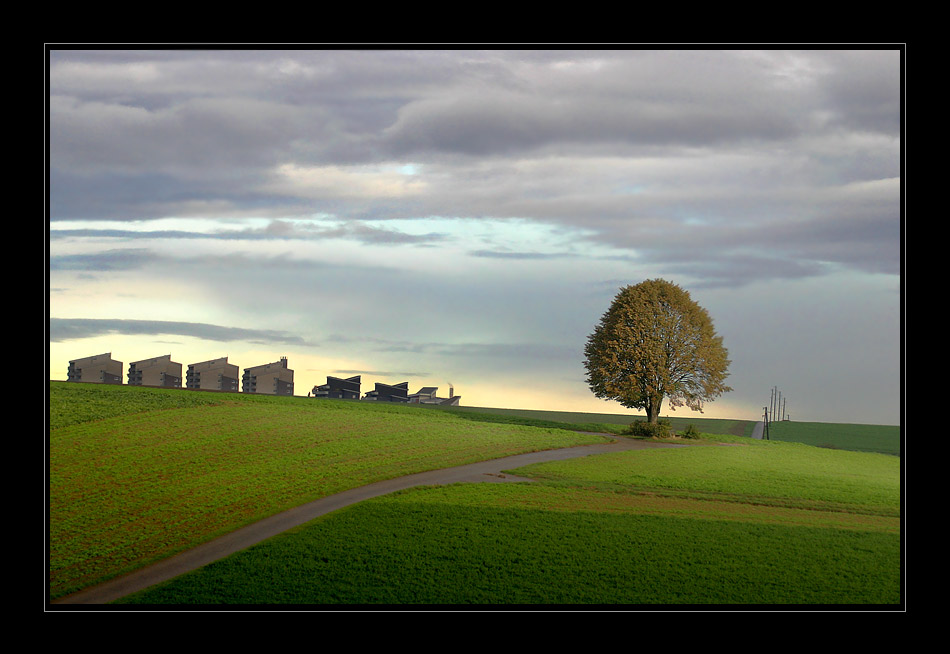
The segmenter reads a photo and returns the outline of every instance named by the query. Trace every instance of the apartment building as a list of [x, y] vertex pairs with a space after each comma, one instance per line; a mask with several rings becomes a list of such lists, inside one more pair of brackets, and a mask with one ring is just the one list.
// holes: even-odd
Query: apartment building
[[277, 395], [293, 395], [293, 370], [288, 368], [287, 357], [281, 357], [280, 361], [249, 368], [245, 368], [242, 378], [242, 392]]
[[67, 381], [74, 382], [85, 382], [115, 384], [122, 384], [122, 378], [123, 366], [122, 362], [113, 360], [110, 352], [69, 361]]
[[227, 356], [211, 360], [188, 365], [186, 376], [186, 388], [193, 389], [239, 392], [240, 373], [239, 368], [236, 364], [230, 364]]
[[170, 354], [131, 363], [128, 370], [128, 385], [176, 388], [181, 388], [182, 376], [182, 363], [172, 362]]

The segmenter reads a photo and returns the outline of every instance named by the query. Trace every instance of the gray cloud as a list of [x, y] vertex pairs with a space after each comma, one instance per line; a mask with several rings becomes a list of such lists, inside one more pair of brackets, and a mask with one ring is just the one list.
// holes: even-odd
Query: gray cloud
[[473, 250], [468, 253], [471, 256], [483, 258], [508, 259], [533, 260], [543, 260], [561, 258], [567, 256], [571, 256], [566, 253], [517, 252], [501, 250], [489, 250], [483, 249], [481, 250]]
[[[446, 370], [454, 375], [477, 371], [521, 380], [583, 378], [577, 348], [620, 285], [660, 276], [703, 292], [745, 342], [734, 352], [753, 351], [757, 334], [734, 326], [761, 323], [760, 311], [774, 311], [776, 332], [807, 303], [809, 323], [796, 326], [784, 363], [770, 361], [767, 370], [793, 369], [818, 377], [828, 356], [806, 354], [823, 307], [815, 298], [816, 289], [836, 288], [829, 313], [860, 279], [862, 290], [898, 287], [901, 262], [902, 59], [900, 50], [421, 50], [252, 50], [54, 51], [49, 56], [49, 193], [51, 293], [74, 313], [80, 294], [149, 300], [142, 278], [194, 288], [224, 315], [262, 317], [253, 324], [280, 328], [248, 337], [291, 344], [297, 332], [353, 356], [369, 352], [379, 370]], [[861, 298], [847, 322], [880, 329], [880, 342], [897, 341], [893, 324], [860, 313], [883, 299]], [[100, 332], [109, 324], [51, 323], [51, 337]], [[164, 323], [173, 334], [231, 336], [185, 323]], [[730, 384], [740, 389], [761, 372], [760, 358]], [[147, 221], [161, 218], [203, 219], [193, 232], [185, 219], [166, 229]], [[180, 316], [188, 316], [190, 298], [182, 298]], [[147, 329], [119, 320], [122, 329]]]
[[49, 322], [49, 342], [59, 342], [114, 334], [135, 335], [176, 335], [192, 337], [211, 341], [226, 342], [243, 341], [260, 344], [305, 346], [307, 342], [299, 336], [283, 331], [226, 327], [212, 324], [169, 321], [116, 319], [64, 319], [50, 317]]
[[385, 371], [363, 370], [336, 370], [333, 374], [360, 375], [368, 375], [391, 378], [404, 378], [429, 377], [431, 373], [427, 372], [403, 372]]
[[114, 272], [114, 271], [139, 269], [160, 258], [147, 249], [139, 248], [129, 248], [127, 249], [115, 249], [89, 254], [56, 255], [49, 258], [49, 270], [62, 271], [71, 270], [75, 271]]
[[[446, 234], [431, 232], [423, 234], [411, 234], [398, 230], [368, 225], [361, 221], [352, 221], [331, 226], [320, 224], [299, 224], [281, 220], [273, 220], [264, 228], [219, 229], [211, 232], [201, 232], [178, 230], [132, 230], [112, 228], [108, 229], [56, 229], [50, 233], [50, 239], [81, 238], [115, 238], [127, 240], [183, 239], [224, 240], [312, 240], [335, 239], [349, 240], [365, 244], [388, 245], [423, 245], [446, 241]], [[117, 260], [128, 259], [130, 265], [138, 254], [144, 254], [144, 250], [126, 249], [115, 250], [90, 257], [64, 256], [56, 258], [55, 266], [63, 268], [82, 265], [87, 260], [91, 266], [99, 260], [103, 266], [110, 256]]]
[[[900, 51], [883, 49], [866, 51], [641, 50], [545, 51], [153, 51], [52, 51], [50, 59], [50, 207], [53, 220], [86, 218], [121, 220], [168, 216], [275, 217], [325, 213], [342, 218], [338, 228], [310, 231], [309, 237], [344, 238], [364, 243], [432, 245], [445, 240], [442, 233], [410, 234], [349, 221], [430, 216], [516, 218], [585, 229], [591, 240], [643, 253], [652, 262], [671, 256], [687, 236], [699, 234], [707, 250], [693, 252], [694, 267], [721, 269], [728, 256], [764, 256], [735, 250], [734, 243], [790, 244], [772, 258], [802, 260], [802, 265], [785, 267], [793, 277], [828, 260], [861, 270], [897, 271], [897, 232], [846, 218], [867, 211], [894, 225], [899, 224], [899, 189], [862, 207], [828, 192], [830, 178], [842, 186], [899, 177]], [[346, 173], [353, 165], [397, 165], [408, 162], [419, 166], [424, 192], [401, 198], [346, 189], [347, 180], [368, 181], [347, 173], [325, 188], [280, 179], [280, 165], [332, 166]], [[222, 230], [215, 238], [307, 238], [300, 226], [280, 234], [277, 221], [265, 231]], [[475, 257], [540, 258], [553, 255], [525, 248], [469, 248]], [[831, 239], [799, 234], [788, 240], [788, 230], [811, 222], [815, 233], [834, 231]], [[714, 227], [697, 230], [684, 223], [693, 216]]]

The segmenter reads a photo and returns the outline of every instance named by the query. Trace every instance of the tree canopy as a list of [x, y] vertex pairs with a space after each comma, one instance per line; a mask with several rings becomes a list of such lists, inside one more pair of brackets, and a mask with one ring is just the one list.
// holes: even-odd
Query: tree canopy
[[663, 400], [667, 397], [671, 408], [685, 406], [701, 412], [705, 403], [732, 389], [724, 384], [729, 363], [728, 352], [717, 335], [708, 312], [692, 300], [688, 292], [668, 281], [655, 279], [621, 289], [589, 338], [585, 347], [587, 379], [593, 393], [600, 398], [619, 401], [625, 407], [645, 410], [649, 422], [657, 422]]

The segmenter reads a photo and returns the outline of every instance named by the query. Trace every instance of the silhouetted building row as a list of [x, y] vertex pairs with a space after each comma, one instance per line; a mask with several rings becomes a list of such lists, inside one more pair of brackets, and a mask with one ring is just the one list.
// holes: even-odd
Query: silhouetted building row
[[[403, 382], [396, 384], [388, 384], [376, 382], [374, 390], [368, 391], [362, 399], [366, 401], [419, 404], [436, 404], [458, 406], [461, 396], [454, 395], [454, 388], [449, 386], [449, 398], [442, 398], [437, 395], [438, 387], [424, 387], [414, 394], [408, 394], [408, 382]], [[356, 376], [344, 379], [328, 376], [326, 384], [313, 387], [312, 393], [315, 398], [342, 399], [359, 399], [360, 395], [361, 376]]]
[[[239, 370], [237, 365], [229, 363], [226, 357], [188, 365], [185, 378], [186, 388], [230, 392], [238, 392]], [[241, 392], [279, 395], [293, 395], [293, 381], [294, 371], [288, 368], [287, 358], [282, 356], [281, 361], [245, 369], [241, 381]], [[127, 374], [128, 385], [176, 388], [182, 388], [182, 364], [173, 362], [170, 355], [130, 363]], [[122, 384], [123, 362], [113, 360], [109, 353], [69, 361], [67, 381], [115, 384]]]
[[[289, 369], [287, 357], [281, 357], [279, 361], [245, 369], [240, 378], [240, 392], [292, 396], [294, 391], [294, 371]], [[228, 362], [228, 356], [188, 365], [185, 377], [185, 387], [190, 389], [239, 392], [238, 366]], [[128, 385], [176, 388], [182, 388], [182, 364], [173, 362], [170, 354], [129, 364], [127, 375]], [[438, 387], [424, 387], [414, 394], [408, 393], [408, 381], [390, 385], [376, 381], [374, 390], [366, 392], [361, 400], [408, 404], [434, 404], [458, 406], [461, 398], [454, 393], [454, 387], [450, 384], [448, 398], [438, 397]], [[111, 352], [99, 355], [69, 361], [67, 381], [115, 384], [122, 384], [123, 363], [112, 359]], [[313, 396], [317, 398], [359, 400], [361, 395], [361, 375], [348, 378], [327, 377], [327, 383], [313, 387]]]

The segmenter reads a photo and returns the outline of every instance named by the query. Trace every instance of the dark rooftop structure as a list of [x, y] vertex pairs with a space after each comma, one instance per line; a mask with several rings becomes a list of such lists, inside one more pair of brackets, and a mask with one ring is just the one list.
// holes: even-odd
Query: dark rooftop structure
[[390, 385], [377, 382], [375, 385], [375, 390], [367, 392], [363, 399], [370, 401], [405, 403], [409, 401], [408, 394], [408, 382], [403, 382], [394, 385]]
[[318, 398], [341, 399], [360, 399], [360, 394], [361, 376], [357, 375], [346, 379], [331, 376], [327, 376], [327, 382], [326, 384], [313, 387], [313, 395]]

